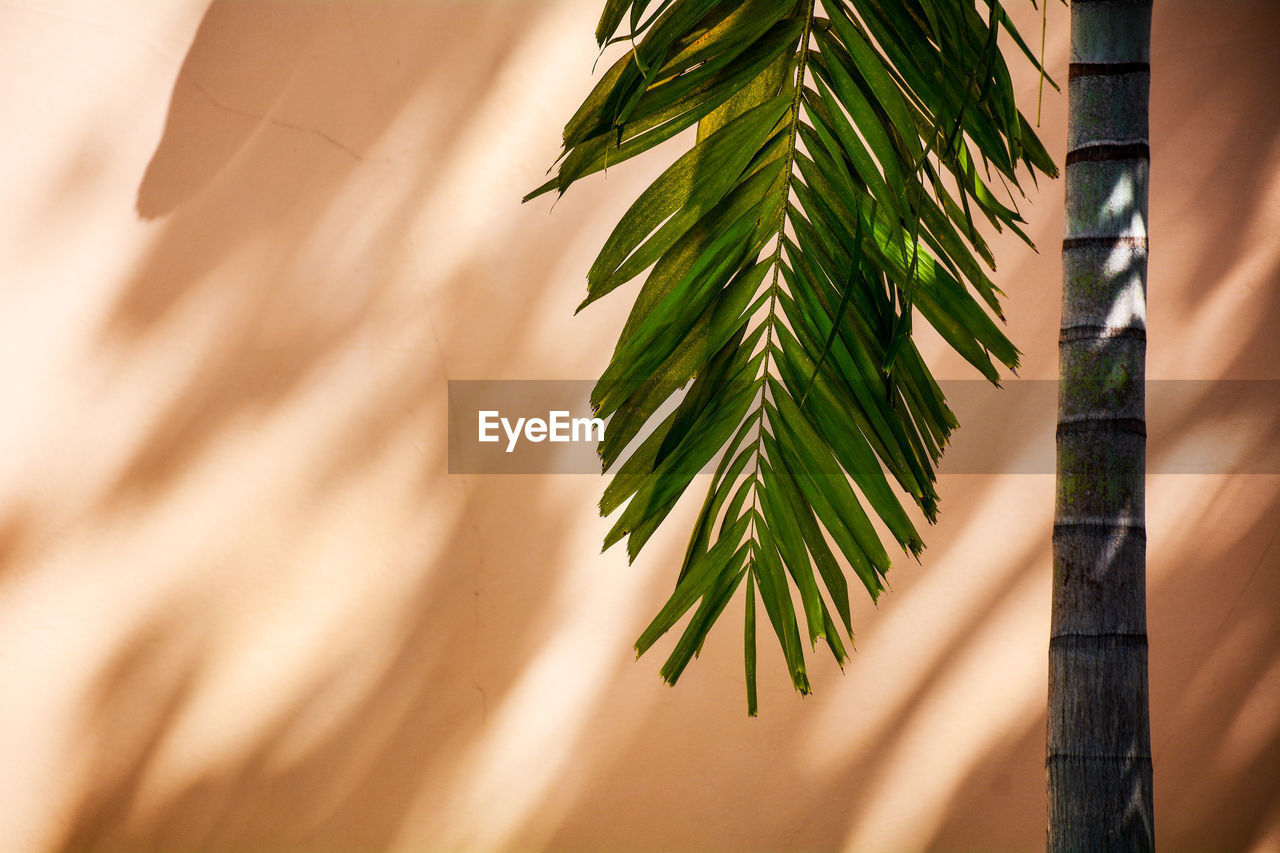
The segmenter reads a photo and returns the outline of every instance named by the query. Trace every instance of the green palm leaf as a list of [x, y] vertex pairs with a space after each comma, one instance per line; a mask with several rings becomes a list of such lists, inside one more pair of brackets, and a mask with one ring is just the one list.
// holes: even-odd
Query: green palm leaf
[[[600, 450], [605, 468], [616, 472], [599, 505], [603, 514], [620, 513], [604, 545], [625, 539], [632, 560], [706, 465], [717, 463], [671, 597], [635, 644], [640, 655], [688, 616], [661, 675], [675, 683], [738, 588], [747, 594], [745, 645], [749, 713], [756, 713], [756, 594], [799, 691], [809, 692], [802, 632], [812, 650], [821, 638], [841, 664], [853, 635], [846, 570], [876, 599], [891, 561], [872, 519], [878, 517], [898, 547], [916, 555], [924, 545], [903, 504], [904, 494], [932, 521], [936, 515], [935, 465], [957, 423], [910, 335], [916, 313], [982, 374], [997, 383], [1000, 364], [1015, 370], [1019, 353], [1000, 330], [999, 292], [984, 270], [994, 259], [974, 224], [975, 212], [997, 229], [1019, 230], [1020, 215], [996, 199], [990, 180], [1018, 189], [1020, 175], [1057, 170], [1014, 102], [1011, 79], [995, 38], [1001, 29], [1035, 62], [997, 0], [980, 9], [972, 0], [664, 0], [608, 0], [596, 34], [600, 45], [629, 44], [566, 126], [558, 170], [531, 198], [625, 161], [696, 125], [694, 143], [639, 197], [615, 228], [589, 272], [585, 306], [648, 272], [591, 404], [609, 423]], [[674, 396], [680, 403], [661, 419], [657, 412]]]

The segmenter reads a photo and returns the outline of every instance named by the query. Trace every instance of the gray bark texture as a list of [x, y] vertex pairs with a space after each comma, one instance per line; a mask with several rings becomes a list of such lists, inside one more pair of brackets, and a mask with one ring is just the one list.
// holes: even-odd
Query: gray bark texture
[[1145, 609], [1145, 314], [1149, 156], [1148, 111], [1151, 0], [1072, 0], [1068, 102], [1068, 151], [1065, 170], [1064, 296], [1060, 346], [1060, 380], [1047, 743], [1049, 851], [1153, 850], [1154, 846], [1153, 789], [1148, 706], [1148, 654]]

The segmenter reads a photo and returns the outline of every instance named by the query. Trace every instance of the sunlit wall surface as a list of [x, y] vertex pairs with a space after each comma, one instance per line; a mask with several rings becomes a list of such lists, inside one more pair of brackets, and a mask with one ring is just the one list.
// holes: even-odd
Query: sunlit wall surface
[[[448, 379], [591, 379], [605, 364], [628, 307], [623, 294], [573, 318], [593, 253], [665, 155], [587, 182], [559, 203], [519, 204], [557, 154], [560, 126], [591, 86], [597, 0], [7, 0], [0, 10], [0, 683], [0, 850], [282, 851], [1031, 849], [1043, 844], [1044, 724], [1053, 481], [1049, 474], [943, 476], [941, 517], [921, 563], [899, 559], [881, 605], [856, 608], [857, 653], [845, 672], [819, 662], [811, 698], [792, 693], [776, 649], [762, 644], [761, 717], [747, 720], [741, 682], [740, 601], [674, 691], [656, 676], [663, 649], [635, 663], [630, 645], [668, 593], [693, 510], [684, 503], [635, 566], [598, 548], [608, 524], [595, 516], [601, 481], [585, 475], [468, 476], [447, 473]], [[1159, 0], [1153, 30], [1150, 378], [1280, 380], [1280, 6], [1269, 0]], [[1165, 849], [1280, 849], [1280, 475], [1153, 474], [1148, 480], [1152, 724], [1159, 840]], [[995, 244], [1012, 339], [1026, 352], [1023, 378], [1055, 377], [1063, 184], [1043, 181], [1024, 207], [1039, 254], [1010, 239]], [[1065, 98], [1045, 87], [1041, 134], [1060, 163], [1064, 154]], [[1067, 10], [1049, 2], [1046, 59], [1065, 81]], [[1039, 78], [1023, 64], [1017, 91], [1033, 116]], [[1179, 422], [1200, 429], [1223, 412], [1193, 404]], [[941, 377], [973, 375], [930, 343]], [[1026, 33], [1039, 35], [1038, 12], [1014, 2]], [[1045, 439], [1009, 429], [1004, 443]]]

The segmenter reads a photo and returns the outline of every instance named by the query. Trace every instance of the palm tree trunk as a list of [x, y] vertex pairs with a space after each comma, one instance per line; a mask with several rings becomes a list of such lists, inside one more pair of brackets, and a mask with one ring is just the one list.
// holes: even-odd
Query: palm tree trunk
[[1148, 850], [1154, 847], [1152, 772], [1148, 711], [1148, 655], [1145, 610], [1145, 301], [1147, 261], [1149, 55], [1151, 0], [1072, 0], [1071, 26], [1063, 313], [1060, 343], [1060, 379], [1047, 746], [1048, 850]]

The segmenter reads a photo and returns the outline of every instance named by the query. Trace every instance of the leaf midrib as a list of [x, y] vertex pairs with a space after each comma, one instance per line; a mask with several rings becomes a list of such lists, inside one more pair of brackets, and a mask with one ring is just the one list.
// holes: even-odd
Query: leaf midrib
[[[785, 201], [790, 198], [795, 172], [795, 156], [800, 124], [800, 111], [809, 57], [809, 45], [817, 0], [808, 0], [805, 21], [800, 40], [800, 55], [797, 65], [791, 111], [791, 119], [784, 172], [783, 203], [779, 214], [776, 235], [777, 244], [770, 262], [773, 268], [770, 286], [769, 312], [764, 322], [767, 327], [764, 349], [765, 359], [761, 374], [768, 377], [774, 359], [772, 340], [777, 313], [779, 271], [788, 206]], [[762, 382], [759, 399], [752, 416], [758, 420], [752, 479], [752, 508], [748, 541], [752, 543], [753, 558], [757, 539], [756, 522], [759, 497], [760, 470], [765, 424], [763, 418], [767, 385]]]

